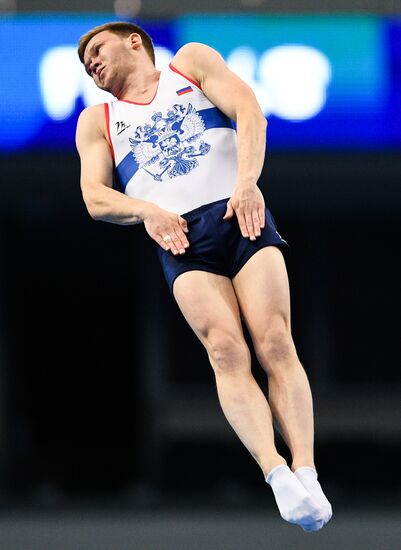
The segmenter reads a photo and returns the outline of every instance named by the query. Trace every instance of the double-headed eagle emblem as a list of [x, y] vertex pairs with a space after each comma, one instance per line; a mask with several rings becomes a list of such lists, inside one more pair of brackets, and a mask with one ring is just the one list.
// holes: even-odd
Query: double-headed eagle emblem
[[205, 131], [205, 126], [202, 117], [190, 103], [186, 108], [182, 105], [176, 104], [167, 113], [166, 117], [163, 117], [161, 112], [156, 112], [151, 118], [154, 123], [136, 127], [134, 138], [129, 138], [130, 145], [135, 159], [139, 167], [152, 176], [155, 181], [162, 182], [162, 177], [166, 172], [170, 178], [185, 175], [199, 165], [196, 157], [206, 155], [212, 147], [200, 139]]

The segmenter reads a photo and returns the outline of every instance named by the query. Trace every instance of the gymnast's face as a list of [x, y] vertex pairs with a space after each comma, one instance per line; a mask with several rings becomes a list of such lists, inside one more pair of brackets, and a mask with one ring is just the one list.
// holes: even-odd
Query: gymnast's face
[[84, 59], [84, 64], [86, 72], [92, 77], [96, 85], [102, 89], [110, 92], [117, 96], [118, 90], [123, 88], [125, 80], [135, 67], [135, 56], [142, 42], [141, 38], [138, 34], [134, 33], [127, 37], [122, 36], [106, 30], [99, 33], [92, 37], [85, 48]]

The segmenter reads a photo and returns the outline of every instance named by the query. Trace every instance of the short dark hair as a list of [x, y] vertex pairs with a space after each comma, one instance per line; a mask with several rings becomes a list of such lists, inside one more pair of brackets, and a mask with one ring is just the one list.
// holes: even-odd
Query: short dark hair
[[136, 33], [141, 36], [143, 45], [150, 58], [155, 66], [155, 56], [153, 43], [151, 37], [140, 27], [132, 23], [126, 22], [111, 22], [95, 27], [82, 36], [79, 41], [78, 48], [78, 54], [81, 62], [84, 63], [84, 52], [89, 41], [96, 35], [101, 32], [106, 30], [123, 37], [128, 37], [131, 33]]

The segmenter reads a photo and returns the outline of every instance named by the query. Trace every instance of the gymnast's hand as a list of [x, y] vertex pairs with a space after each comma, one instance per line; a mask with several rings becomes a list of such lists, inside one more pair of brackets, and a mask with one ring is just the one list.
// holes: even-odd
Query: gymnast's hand
[[189, 243], [185, 234], [188, 232], [187, 221], [177, 214], [163, 209], [154, 204], [150, 203], [147, 207], [145, 215], [143, 219], [145, 228], [150, 237], [154, 239], [165, 251], [169, 250], [175, 255], [185, 253], [185, 249], [189, 247]]
[[256, 184], [251, 184], [247, 185], [238, 185], [227, 204], [227, 209], [223, 219], [226, 220], [232, 218], [235, 212], [237, 217], [241, 233], [243, 237], [248, 238], [252, 241], [261, 235], [261, 229], [263, 229], [265, 224], [265, 204], [263, 196]]

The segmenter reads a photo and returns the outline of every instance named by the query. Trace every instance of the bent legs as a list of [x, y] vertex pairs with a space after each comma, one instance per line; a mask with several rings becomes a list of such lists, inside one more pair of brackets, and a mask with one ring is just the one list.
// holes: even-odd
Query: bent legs
[[[331, 518], [331, 507], [313, 474], [313, 421], [312, 398], [306, 375], [296, 355], [290, 332], [288, 283], [281, 253], [277, 249], [267, 248], [254, 255], [241, 270], [233, 282], [224, 277], [201, 271], [190, 271], [179, 276], [174, 284], [174, 295], [185, 318], [206, 348], [215, 376], [220, 404], [227, 419], [243, 443], [257, 461], [273, 491], [281, 515], [286, 521], [300, 525], [306, 531], [317, 531]], [[293, 458], [292, 467], [296, 474], [289, 469], [284, 458], [278, 453], [275, 446], [271, 411], [268, 403], [251, 373], [250, 354], [243, 336], [239, 307], [248, 325], [259, 360], [269, 376], [269, 399]]]

